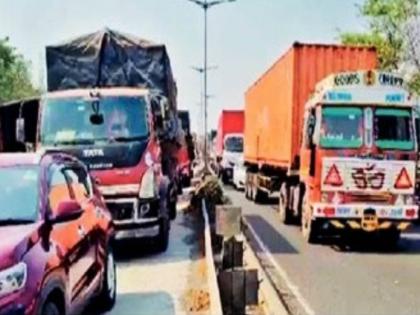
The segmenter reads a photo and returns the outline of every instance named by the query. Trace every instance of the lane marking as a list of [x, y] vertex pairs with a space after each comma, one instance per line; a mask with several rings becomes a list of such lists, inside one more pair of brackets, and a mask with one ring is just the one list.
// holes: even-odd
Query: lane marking
[[315, 311], [309, 306], [309, 304], [301, 294], [298, 288], [290, 279], [287, 273], [277, 262], [273, 256], [270, 252], [268, 248], [263, 242], [258, 235], [252, 225], [247, 222], [247, 225], [254, 237], [259, 246], [263, 251], [276, 271], [283, 279], [290, 290], [308, 315], [315, 315]]

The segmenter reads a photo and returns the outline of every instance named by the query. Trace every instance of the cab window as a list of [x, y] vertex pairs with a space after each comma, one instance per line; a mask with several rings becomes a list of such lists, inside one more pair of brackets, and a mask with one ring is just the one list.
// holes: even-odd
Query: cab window
[[326, 148], [358, 148], [362, 146], [363, 142], [363, 112], [361, 108], [355, 107], [333, 106], [329, 106], [322, 109], [322, 119], [320, 143], [321, 147]]

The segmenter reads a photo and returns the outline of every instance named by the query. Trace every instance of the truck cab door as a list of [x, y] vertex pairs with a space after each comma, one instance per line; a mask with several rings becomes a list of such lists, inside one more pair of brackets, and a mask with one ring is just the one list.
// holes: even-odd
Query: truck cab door
[[315, 176], [316, 159], [316, 145], [314, 139], [315, 130], [316, 126], [316, 118], [315, 109], [311, 109], [306, 113], [305, 117], [303, 134], [303, 138], [301, 150], [300, 170], [300, 174], [304, 181], [308, 182], [312, 184], [313, 177]]

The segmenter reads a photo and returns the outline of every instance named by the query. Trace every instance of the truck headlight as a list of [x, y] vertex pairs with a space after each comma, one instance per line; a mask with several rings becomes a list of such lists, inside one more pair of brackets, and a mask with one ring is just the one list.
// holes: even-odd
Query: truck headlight
[[139, 198], [144, 199], [150, 199], [155, 197], [155, 178], [154, 171], [152, 167], [149, 167], [143, 176], [142, 180], [140, 185]]
[[27, 267], [25, 263], [21, 262], [5, 270], [0, 271], [0, 297], [10, 294], [17, 291], [21, 289], [25, 286], [27, 277]]

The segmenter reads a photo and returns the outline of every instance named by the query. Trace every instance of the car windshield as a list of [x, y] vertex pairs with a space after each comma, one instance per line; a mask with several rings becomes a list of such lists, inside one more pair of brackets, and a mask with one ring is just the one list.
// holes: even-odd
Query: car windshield
[[[43, 109], [41, 132], [41, 142], [45, 145], [65, 145], [92, 144], [99, 141], [134, 140], [148, 136], [148, 130], [146, 104], [144, 97], [102, 97], [96, 102], [87, 99], [79, 98], [46, 99]], [[98, 112], [103, 118], [103, 121], [92, 123], [92, 116], [95, 112], [94, 107], [97, 106]]]
[[38, 187], [39, 167], [35, 166], [29, 166], [27, 167], [4, 167], [0, 168], [0, 184], [2, 188], [0, 191], [0, 224], [10, 222], [11, 224], [16, 223], [22, 223], [35, 221], [37, 213], [38, 195]]
[[243, 138], [241, 137], [227, 137], [225, 141], [225, 148], [227, 152], [243, 152]]
[[324, 107], [322, 110], [322, 119], [320, 143], [321, 147], [326, 148], [359, 148], [363, 143], [363, 113], [361, 108], [353, 107], [340, 107]]
[[410, 109], [379, 108], [375, 110], [374, 122], [375, 130], [375, 142], [378, 147], [382, 149], [397, 150], [412, 150], [414, 147], [414, 142], [411, 130], [412, 121]]

